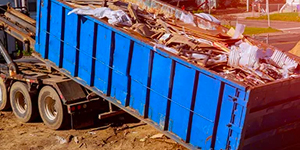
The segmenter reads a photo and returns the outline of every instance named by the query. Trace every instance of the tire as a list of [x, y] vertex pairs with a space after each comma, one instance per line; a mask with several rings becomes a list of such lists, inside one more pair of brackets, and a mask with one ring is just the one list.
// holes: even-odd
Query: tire
[[40, 90], [38, 100], [38, 106], [41, 117], [43, 121], [49, 128], [57, 130], [58, 129], [66, 128], [69, 123], [70, 118], [68, 115], [66, 107], [64, 106], [63, 105], [60, 98], [55, 89], [54, 89], [50, 86], [45, 86]]
[[10, 102], [8, 98], [7, 97], [7, 89], [5, 84], [2, 78], [0, 78], [0, 110], [9, 110], [10, 108]]
[[10, 101], [13, 112], [18, 119], [24, 123], [32, 121], [37, 118], [38, 114], [37, 104], [35, 99], [33, 95], [30, 94], [28, 90], [28, 86], [24, 83], [20, 82], [15, 82], [12, 86], [10, 92]]

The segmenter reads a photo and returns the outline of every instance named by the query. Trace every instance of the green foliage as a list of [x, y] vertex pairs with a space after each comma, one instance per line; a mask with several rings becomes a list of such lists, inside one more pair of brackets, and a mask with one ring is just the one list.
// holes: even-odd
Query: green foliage
[[[289, 21], [300, 22], [300, 18], [298, 13], [296, 12], [292, 12], [290, 13], [282, 13], [270, 14], [270, 20], [276, 20], [285, 21]], [[246, 19], [262, 20], [266, 20], [268, 19], [267, 15], [263, 15], [265, 16], [255, 17], [247, 17]]]
[[[282, 31], [272, 28], [268, 28], [252, 27], [246, 27], [244, 33], [244, 35], [253, 35], [257, 34], [268, 33], [280, 32]], [[233, 26], [227, 25], [222, 25], [225, 26], [226, 28], [230, 28]], [[235, 28], [234, 26], [233, 28]]]
[[192, 12], [193, 14], [198, 13], [204, 13], [204, 10], [199, 9], [197, 10], [193, 10]]
[[246, 27], [244, 34], [247, 35], [260, 34], [265, 33], [269, 33], [280, 32], [282, 31], [272, 28], [266, 28], [252, 27]]
[[31, 47], [30, 49], [27, 53], [27, 51], [25, 51], [19, 47], [17, 43], [16, 43], [15, 47], [16, 45], [17, 56], [20, 56], [22, 51], [23, 56], [31, 56], [31, 55], [33, 51], [33, 50]]
[[33, 51], [33, 50], [34, 49], [30, 48], [29, 52], [21, 50], [18, 50], [17, 55], [17, 56], [21, 56], [20, 55], [22, 51], [23, 56], [31, 56], [31, 55]]

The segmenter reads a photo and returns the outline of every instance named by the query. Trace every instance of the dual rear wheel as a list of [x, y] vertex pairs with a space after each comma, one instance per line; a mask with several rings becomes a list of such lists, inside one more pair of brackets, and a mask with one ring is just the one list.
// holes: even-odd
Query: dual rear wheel
[[60, 129], [66, 127], [67, 127], [69, 120], [69, 116], [68, 118], [67, 113], [65, 105], [64, 107], [59, 96], [55, 90], [50, 86], [44, 86], [39, 93], [38, 100], [38, 106], [40, 115], [43, 121], [46, 125], [52, 129]]
[[7, 110], [11, 105], [14, 114], [19, 120], [25, 123], [35, 120], [39, 115], [43, 121], [49, 128], [54, 129], [60, 129], [68, 126], [69, 119], [68, 114], [65, 107], [62, 103], [60, 98], [55, 89], [50, 86], [45, 86], [39, 91], [38, 97], [36, 94], [29, 92], [28, 85], [22, 82], [16, 82], [12, 85], [9, 93], [9, 97], [10, 101], [8, 101], [7, 94], [7, 90], [5, 85], [2, 79], [0, 77], [0, 110]]
[[28, 86], [24, 83], [20, 82], [16, 82], [11, 86], [10, 93], [10, 102], [13, 112], [18, 119], [19, 120], [25, 123], [28, 122], [32, 121], [38, 117], [38, 112], [36, 100], [33, 94], [30, 94], [28, 90]]
[[0, 110], [9, 110], [10, 108], [10, 103], [8, 98], [7, 97], [7, 88], [5, 83], [1, 77], [0, 79]]

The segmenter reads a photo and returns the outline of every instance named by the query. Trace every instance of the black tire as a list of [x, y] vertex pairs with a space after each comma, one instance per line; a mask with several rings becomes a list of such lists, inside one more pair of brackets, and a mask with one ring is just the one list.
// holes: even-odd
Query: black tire
[[36, 101], [33, 95], [30, 94], [28, 90], [28, 86], [24, 83], [20, 82], [15, 82], [12, 86], [10, 90], [10, 101], [13, 112], [18, 119], [24, 123], [32, 121], [37, 118], [38, 114], [38, 110]]
[[60, 98], [55, 89], [54, 89], [50, 86], [45, 86], [40, 90], [38, 100], [38, 106], [40, 114], [41, 117], [43, 121], [49, 128], [57, 130], [57, 129], [61, 129], [65, 128], [69, 125], [70, 116], [68, 115], [66, 107], [64, 106], [63, 105]]
[[0, 110], [9, 110], [11, 106], [10, 105], [9, 99], [7, 97], [7, 89], [4, 81], [1, 77], [0, 79]]

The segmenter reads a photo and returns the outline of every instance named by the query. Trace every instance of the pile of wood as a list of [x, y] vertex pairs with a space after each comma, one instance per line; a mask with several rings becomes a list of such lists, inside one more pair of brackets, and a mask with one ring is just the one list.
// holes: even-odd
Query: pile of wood
[[[239, 63], [241, 56], [237, 58], [229, 58], [233, 48], [239, 47], [240, 43], [246, 43], [250, 46], [256, 46], [261, 51], [254, 51], [254, 55], [259, 52], [266, 53], [266, 49], [271, 49], [272, 54], [275, 50], [274, 47], [269, 46], [245, 37], [239, 33], [237, 37], [234, 29], [230, 30], [224, 27], [182, 11], [155, 0], [149, 0], [152, 4], [148, 4], [143, 0], [106, 1], [100, 0], [69, 0], [73, 6], [80, 7], [76, 4], [84, 4], [88, 5], [98, 3], [92, 7], [107, 7], [113, 10], [122, 10], [131, 18], [132, 26], [119, 26], [119, 28], [129, 33], [140, 37], [141, 39], [150, 43], [155, 47], [169, 52], [196, 65], [215, 71], [223, 76], [243, 83], [250, 86], [254, 86], [270, 82], [281, 79], [297, 76], [296, 70], [298, 62], [292, 62], [294, 66], [287, 69], [277, 64], [278, 62], [271, 61], [271, 55], [258, 58], [254, 63], [256, 65], [249, 66], [248, 64], [240, 65]], [[230, 61], [236, 61], [234, 66], [227, 63]], [[238, 50], [236, 55], [241, 55], [243, 50]]]

